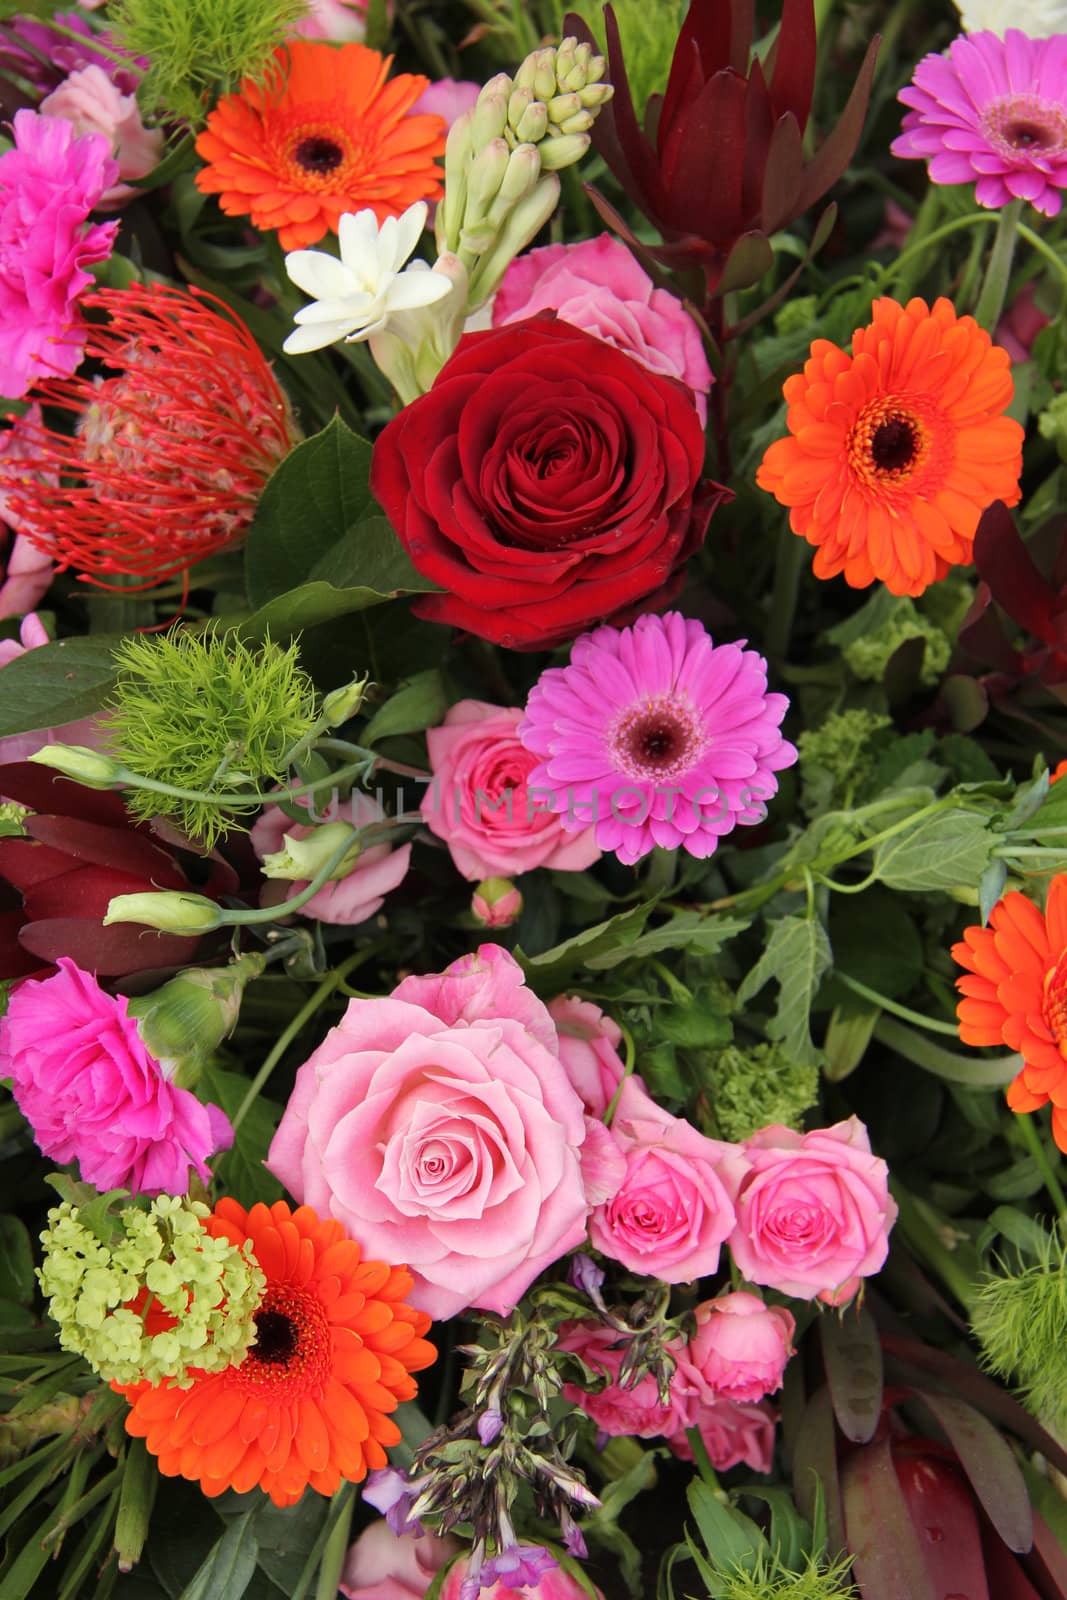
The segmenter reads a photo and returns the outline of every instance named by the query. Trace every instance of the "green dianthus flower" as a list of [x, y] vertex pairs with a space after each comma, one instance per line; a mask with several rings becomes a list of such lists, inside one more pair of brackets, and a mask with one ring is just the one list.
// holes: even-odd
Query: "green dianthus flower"
[[778, 1044], [759, 1043], [747, 1050], [732, 1045], [721, 1051], [709, 1069], [712, 1106], [721, 1137], [731, 1142], [742, 1142], [760, 1128], [773, 1124], [797, 1127], [806, 1111], [818, 1102], [819, 1071], [816, 1065], [802, 1065], [789, 1058]]

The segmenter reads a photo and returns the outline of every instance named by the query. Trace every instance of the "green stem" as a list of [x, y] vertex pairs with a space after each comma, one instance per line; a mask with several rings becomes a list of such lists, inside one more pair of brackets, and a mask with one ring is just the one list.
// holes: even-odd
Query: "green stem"
[[965, 228], [991, 225], [999, 219], [992, 211], [970, 214], [947, 223], [925, 235], [903, 251], [896, 259], [881, 269], [879, 284], [880, 292], [899, 274], [902, 267], [919, 254], [925, 251], [931, 246]]
[[1034, 231], [1020, 222], [1017, 226], [1018, 237], [1025, 241], [1030, 247], [1043, 257], [1056, 273], [1064, 284], [1067, 284], [1067, 265], [1054, 249]]
[[236, 1132], [289, 1046], [330, 995], [356, 967], [369, 958], [373, 951], [362, 950], [354, 953], [323, 979], [306, 1003], [296, 1014], [281, 1034], [251, 1082], [247, 1091], [232, 1120], [233, 1127]]
[[625, 1055], [624, 1072], [617, 1089], [604, 1113], [603, 1120], [606, 1127], [610, 1127], [625, 1082], [634, 1072], [636, 1061], [636, 1052], [632, 1035], [619, 1023]]
[[699, 1427], [694, 1426], [686, 1429], [686, 1436], [691, 1448], [695, 1464], [704, 1483], [712, 1490], [716, 1497], [725, 1500], [725, 1496], [712, 1463]]
[[1022, 1058], [1015, 1054], [991, 1058], [965, 1058], [937, 1046], [901, 1023], [883, 1015], [875, 1026], [874, 1036], [910, 1061], [946, 1081], [974, 1088], [1002, 1088], [1011, 1082], [1021, 1068]]
[[1041, 1135], [1031, 1115], [1024, 1113], [1017, 1116], [1016, 1125], [1023, 1142], [1027, 1147], [1041, 1174], [1047, 1193], [1052, 1201], [1061, 1222], [1067, 1222], [1067, 1197], [1057, 1177]]
[[375, 834], [381, 831], [381, 824], [364, 829], [351, 828], [315, 875], [300, 892], [279, 903], [252, 910], [223, 910], [216, 927], [243, 926], [274, 922], [281, 916], [302, 908], [318, 891], [326, 886], [335, 870], [351, 848], [354, 840], [360, 840], [365, 836], [378, 842]]
[[779, 537], [773, 589], [765, 639], [765, 652], [768, 658], [776, 662], [785, 659], [788, 650], [807, 547], [805, 541], [793, 533], [787, 522], [783, 522]]
[[903, 1187], [897, 1179], [890, 1178], [890, 1189], [899, 1206], [899, 1230], [920, 1259], [935, 1270], [961, 1305], [969, 1310], [974, 1297], [975, 1287], [972, 1277], [959, 1263], [936, 1227], [930, 1207]]
[[834, 975], [844, 985], [858, 995], [897, 1017], [933, 1032], [944, 1034], [959, 1039], [958, 1026], [928, 1018], [884, 996], [838, 969]]
[[237, 807], [278, 803], [280, 799], [292, 799], [339, 783], [350, 777], [355, 777], [366, 771], [371, 760], [377, 764], [378, 758], [368, 750], [365, 759], [357, 763], [350, 763], [312, 782], [280, 788], [270, 792], [248, 791], [234, 791], [228, 794], [215, 794], [187, 789], [146, 778], [120, 765], [116, 767], [114, 782], [123, 786], [137, 788], [175, 798], [211, 804], [230, 809]]
[[316, 1600], [335, 1600], [348, 1547], [355, 1502], [351, 1484], [346, 1484], [343, 1488], [349, 1492], [337, 1491], [341, 1501], [340, 1509], [329, 1532], [323, 1552], [316, 1589]]
[[997, 229], [984, 280], [974, 311], [975, 319], [981, 327], [992, 333], [999, 319], [1007, 293], [1016, 243], [1018, 225], [1024, 201], [1017, 198], [1001, 209]]

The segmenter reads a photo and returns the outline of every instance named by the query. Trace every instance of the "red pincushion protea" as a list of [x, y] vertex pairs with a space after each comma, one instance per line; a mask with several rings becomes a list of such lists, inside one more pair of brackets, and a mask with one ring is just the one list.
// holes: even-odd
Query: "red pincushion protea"
[[73, 567], [86, 581], [108, 589], [108, 574], [141, 579], [145, 588], [238, 541], [247, 530], [265, 481], [297, 440], [288, 401], [248, 329], [210, 295], [154, 285], [101, 291], [83, 298], [84, 307], [107, 313], [107, 321], [91, 325], [85, 354], [102, 365], [105, 375], [46, 380], [33, 391], [41, 403], [76, 415], [74, 434], [59, 433], [42, 422], [27, 431], [25, 452], [17, 463], [0, 467], [0, 488], [24, 535], [54, 558], [60, 571]]

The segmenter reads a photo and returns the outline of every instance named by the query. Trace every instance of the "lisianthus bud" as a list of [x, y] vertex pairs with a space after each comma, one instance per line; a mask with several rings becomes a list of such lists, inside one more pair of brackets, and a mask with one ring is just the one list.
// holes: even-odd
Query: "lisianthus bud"
[[222, 926], [225, 920], [224, 914], [216, 903], [204, 897], [177, 891], [161, 891], [116, 896], [110, 900], [102, 925], [109, 926], [118, 923], [136, 923], [163, 931], [190, 936], [200, 935]]
[[53, 768], [82, 785], [96, 789], [111, 789], [121, 786], [120, 767], [115, 761], [95, 750], [81, 746], [51, 743], [28, 757], [30, 761]]
[[521, 893], [510, 879], [502, 878], [489, 878], [481, 881], [476, 887], [473, 893], [471, 909], [474, 916], [483, 926], [496, 929], [511, 926], [520, 915], [523, 902]]
[[266, 962], [262, 955], [253, 951], [225, 968], [190, 968], [151, 994], [129, 1001], [128, 1014], [136, 1018], [143, 1042], [159, 1063], [167, 1078], [184, 1088], [193, 1088], [207, 1059], [236, 1026], [245, 985], [263, 972]]
[[349, 875], [359, 856], [361, 847], [358, 835], [348, 822], [336, 821], [321, 825], [305, 836], [285, 833], [283, 850], [264, 855], [261, 865], [264, 877], [297, 881], [308, 881], [314, 879], [340, 847], [346, 835], [351, 837], [351, 847], [337, 863], [326, 881], [337, 881]]

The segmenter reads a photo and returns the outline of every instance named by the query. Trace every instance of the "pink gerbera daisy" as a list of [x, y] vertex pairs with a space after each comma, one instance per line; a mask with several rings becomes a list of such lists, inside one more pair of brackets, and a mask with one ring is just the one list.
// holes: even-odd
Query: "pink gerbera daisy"
[[642, 616], [632, 628], [601, 627], [575, 641], [568, 667], [546, 669], [530, 694], [519, 735], [527, 748], [544, 759], [528, 776], [529, 791], [551, 791], [564, 828], [572, 832], [594, 825], [596, 844], [631, 864], [657, 845], [705, 858], [737, 823], [759, 823], [766, 815], [765, 801], [777, 792], [775, 772], [794, 763], [797, 751], [781, 737], [780, 725], [789, 702], [782, 694], [768, 694], [766, 660], [740, 643], [715, 646], [701, 623], [672, 614]]
[[977, 203], [995, 209], [1018, 197], [1030, 201], [1043, 215], [1057, 216], [1062, 203], [1059, 191], [1067, 186], [1067, 33], [1037, 40], [1016, 29], [1008, 29], [1003, 39], [988, 30], [958, 37], [944, 55], [929, 54], [917, 66], [912, 84], [900, 91], [899, 100], [913, 108], [905, 115], [902, 134], [890, 146], [897, 156], [928, 160], [930, 181], [940, 184], [975, 183]]

